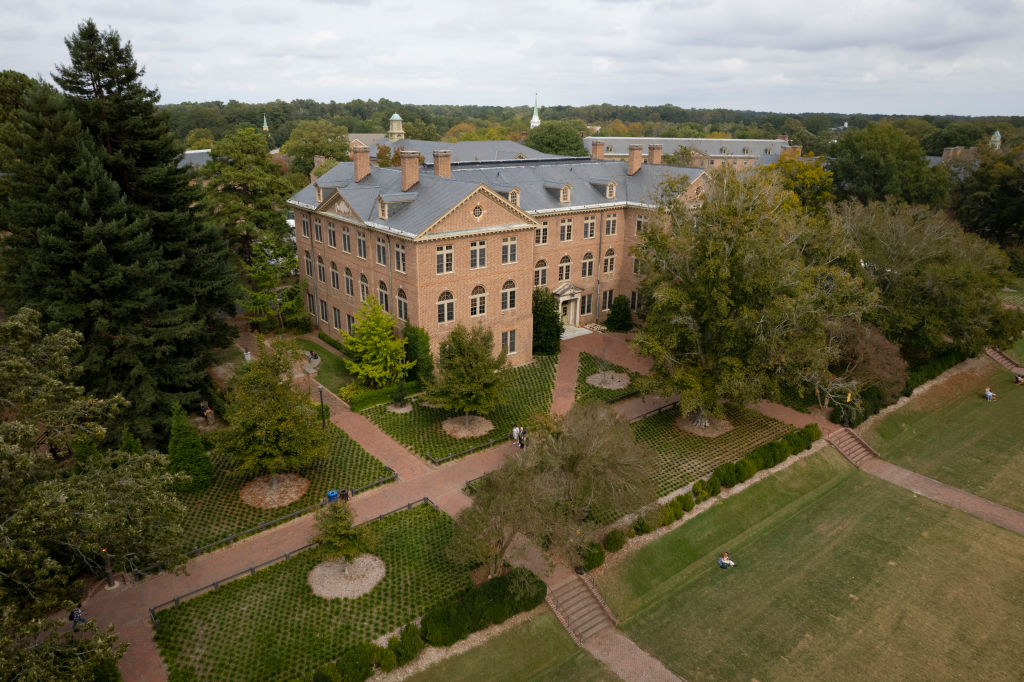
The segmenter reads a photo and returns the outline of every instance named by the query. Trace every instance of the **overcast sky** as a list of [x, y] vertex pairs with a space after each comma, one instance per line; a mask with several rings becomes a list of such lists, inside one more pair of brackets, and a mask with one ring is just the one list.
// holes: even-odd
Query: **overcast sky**
[[146, 84], [160, 88], [163, 103], [234, 99], [250, 102], [302, 98], [343, 101], [384, 97], [404, 103], [514, 105], [531, 104], [537, 91], [542, 105], [654, 104], [795, 112], [813, 111], [913, 114], [1024, 114], [1024, 0], [685, 0], [669, 1], [601, 0], [519, 1], [391, 0], [0, 0], [0, 68], [45, 76], [68, 57], [63, 41], [84, 18], [92, 17], [101, 28], [112, 27], [133, 44], [136, 58], [147, 68]]

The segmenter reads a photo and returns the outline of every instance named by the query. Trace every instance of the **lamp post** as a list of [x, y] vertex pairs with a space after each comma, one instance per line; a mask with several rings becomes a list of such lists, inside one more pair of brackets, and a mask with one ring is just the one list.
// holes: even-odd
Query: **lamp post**
[[324, 410], [323, 393], [323, 387], [318, 385], [320, 400], [321, 414], [322, 424], [322, 428], [326, 429], [326, 422]]

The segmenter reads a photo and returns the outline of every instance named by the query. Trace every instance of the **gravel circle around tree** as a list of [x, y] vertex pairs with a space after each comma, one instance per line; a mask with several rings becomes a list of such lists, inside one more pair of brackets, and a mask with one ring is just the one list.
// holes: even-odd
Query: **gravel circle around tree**
[[257, 478], [245, 485], [239, 492], [240, 498], [245, 504], [255, 507], [265, 509], [278, 508], [289, 504], [304, 496], [310, 485], [310, 481], [305, 477], [292, 473], [276, 474], [276, 486], [273, 480], [275, 476], [268, 475]]
[[412, 403], [410, 402], [400, 406], [392, 404], [388, 404], [386, 408], [388, 412], [399, 414], [404, 414], [412, 411], [413, 407]]
[[618, 390], [626, 388], [629, 384], [631, 379], [629, 375], [624, 373], [612, 371], [604, 371], [588, 376], [585, 380], [587, 384], [600, 388], [611, 390]]
[[470, 438], [479, 437], [485, 435], [495, 428], [490, 420], [480, 416], [470, 415], [467, 422], [467, 416], [450, 417], [442, 422], [442, 426], [445, 432], [450, 436], [454, 438]]
[[386, 576], [385, 562], [374, 554], [363, 554], [350, 561], [341, 560], [325, 561], [318, 564], [307, 574], [307, 581], [314, 594], [326, 599], [347, 598], [355, 598], [368, 593]]
[[699, 427], [692, 422], [692, 413], [675, 418], [674, 424], [677, 428], [683, 431], [699, 437], [713, 438], [732, 431], [735, 427], [728, 419], [718, 419], [713, 417], [709, 417], [710, 424], [706, 427]]

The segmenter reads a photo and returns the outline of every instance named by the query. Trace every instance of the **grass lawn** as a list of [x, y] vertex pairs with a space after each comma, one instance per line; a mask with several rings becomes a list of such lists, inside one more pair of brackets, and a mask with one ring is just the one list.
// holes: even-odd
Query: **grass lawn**
[[[580, 352], [579, 357], [579, 366], [575, 396], [576, 403], [582, 403], [599, 401], [606, 402], [614, 402], [621, 399], [636, 390], [635, 379], [641, 375], [614, 364], [585, 352]], [[609, 371], [627, 374], [630, 378], [630, 384], [623, 388], [614, 390], [597, 387], [586, 382], [587, 377], [603, 371]]]
[[180, 495], [188, 508], [183, 521], [190, 548], [203, 546], [234, 533], [287, 514], [310, 505], [325, 497], [327, 491], [331, 489], [360, 487], [387, 475], [386, 467], [372, 456], [340, 429], [328, 423], [332, 436], [328, 457], [301, 473], [311, 480], [310, 487], [301, 498], [292, 504], [274, 509], [259, 509], [243, 503], [239, 497], [239, 491], [248, 481], [235, 478], [228, 473], [231, 465], [228, 456], [218, 456], [213, 459], [217, 476], [213, 485], [204, 491]]
[[758, 446], [776, 439], [793, 430], [791, 426], [751, 410], [727, 406], [727, 415], [734, 427], [731, 431], [712, 438], [697, 436], [678, 429], [673, 422], [680, 416], [676, 408], [639, 421], [633, 425], [637, 440], [651, 448], [657, 455], [657, 490], [659, 495], [664, 495], [712, 472], [717, 466], [726, 462], [739, 460]]
[[1003, 303], [1020, 307], [1024, 307], [1024, 278], [1017, 278], [1006, 287], [1012, 291], [1003, 291], [999, 293], [999, 298]]
[[192, 672], [197, 680], [307, 680], [316, 667], [339, 656], [349, 646], [378, 637], [405, 624], [443, 600], [469, 586], [469, 574], [445, 557], [453, 526], [450, 517], [425, 504], [372, 523], [380, 541], [375, 553], [384, 560], [387, 570], [385, 578], [367, 594], [354, 599], [324, 599], [313, 594], [307, 582], [307, 574], [322, 558], [315, 548], [290, 559], [160, 612], [161, 624], [154, 637], [172, 676]]
[[306, 351], [314, 351], [321, 357], [321, 363], [317, 370], [316, 376], [318, 381], [329, 390], [336, 394], [341, 387], [352, 382], [353, 378], [347, 371], [342, 358], [336, 351], [318, 342], [302, 338], [296, 338], [295, 343], [302, 349]]
[[[784, 680], [1019, 679], [1020, 653], [1024, 648], [1024, 607], [1019, 580], [1024, 571], [1024, 538], [876, 479], [851, 467], [829, 448], [725, 501], [597, 575], [598, 586], [632, 638], [676, 673], [689, 680], [732, 679]], [[728, 548], [738, 567], [724, 571], [716, 567], [715, 555]]]
[[582, 682], [615, 681], [619, 678], [585, 651], [576, 646], [552, 613], [546, 611], [471, 650], [440, 662], [409, 678], [409, 682], [473, 682], [484, 680], [517, 682], [526, 680], [537, 681], [541, 680]]
[[387, 411], [386, 405], [374, 406], [361, 412], [383, 430], [411, 450], [422, 456], [428, 452], [437, 459], [495, 439], [508, 437], [514, 425], [529, 425], [535, 422], [536, 415], [549, 413], [557, 356], [540, 356], [528, 365], [509, 370], [508, 387], [505, 404], [497, 408], [489, 418], [495, 426], [488, 434], [475, 438], [455, 439], [443, 431], [442, 422], [456, 414], [442, 409], [425, 407], [416, 403], [410, 413], [398, 414]]
[[[953, 376], [886, 416], [865, 433], [864, 437], [885, 459], [914, 471], [1024, 512], [1024, 442], [1021, 438], [1020, 417], [1024, 410], [1024, 386], [1014, 386], [1013, 375], [987, 360], [976, 361], [974, 370]], [[995, 402], [986, 402], [981, 395], [987, 385], [999, 396]]]

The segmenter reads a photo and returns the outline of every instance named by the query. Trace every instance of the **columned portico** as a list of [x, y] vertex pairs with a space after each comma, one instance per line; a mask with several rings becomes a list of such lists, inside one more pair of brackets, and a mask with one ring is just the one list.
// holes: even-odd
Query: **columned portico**
[[580, 297], [583, 290], [579, 287], [567, 282], [553, 291], [553, 294], [558, 298], [560, 315], [565, 329], [571, 329], [579, 327], [580, 309]]

